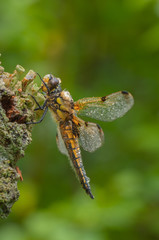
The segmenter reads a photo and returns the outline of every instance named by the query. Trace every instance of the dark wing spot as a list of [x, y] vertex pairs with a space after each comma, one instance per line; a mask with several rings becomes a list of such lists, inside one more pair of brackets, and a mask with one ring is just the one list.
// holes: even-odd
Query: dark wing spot
[[125, 91], [120, 92], [124, 95], [122, 96], [126, 98], [124, 99], [128, 99], [129, 101], [130, 93], [126, 91]]
[[88, 126], [88, 122], [85, 122], [85, 126], [87, 127]]
[[102, 99], [101, 100], [104, 102], [105, 101], [107, 97], [105, 96], [100, 98]]
[[130, 94], [126, 91], [122, 91], [122, 94], [126, 95]]
[[96, 124], [99, 130], [101, 130], [101, 128], [99, 124]]
[[98, 126], [99, 133], [102, 138], [104, 138], [104, 134], [102, 129], [99, 124], [96, 124], [97, 128]]

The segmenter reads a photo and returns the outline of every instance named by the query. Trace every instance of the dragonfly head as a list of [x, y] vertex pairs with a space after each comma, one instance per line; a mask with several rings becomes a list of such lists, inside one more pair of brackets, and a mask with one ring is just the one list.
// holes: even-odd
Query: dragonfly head
[[59, 78], [54, 77], [52, 74], [48, 74], [44, 76], [43, 80], [46, 84], [46, 86], [43, 82], [41, 88], [44, 92], [52, 92], [58, 89], [60, 85], [61, 81], [61, 79]]

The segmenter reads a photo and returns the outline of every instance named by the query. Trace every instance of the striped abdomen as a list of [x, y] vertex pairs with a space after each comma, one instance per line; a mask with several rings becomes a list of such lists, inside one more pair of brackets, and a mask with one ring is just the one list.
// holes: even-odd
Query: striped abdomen
[[87, 194], [89, 194], [92, 199], [95, 197], [92, 195], [89, 183], [89, 179], [86, 175], [81, 156], [80, 148], [79, 147], [78, 136], [76, 136], [73, 132], [72, 122], [71, 120], [60, 124], [60, 128], [61, 134], [67, 150], [68, 152], [69, 157], [74, 168], [82, 185], [82, 186], [85, 190]]

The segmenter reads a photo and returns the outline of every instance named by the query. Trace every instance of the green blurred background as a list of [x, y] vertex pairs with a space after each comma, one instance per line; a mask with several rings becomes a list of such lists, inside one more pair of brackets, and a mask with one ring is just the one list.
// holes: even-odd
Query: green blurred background
[[14, 206], [9, 218], [0, 222], [0, 240], [80, 240], [123, 240], [159, 239], [159, 86], [159, 0], [113, 0], [103, 1], [97, 0], [91, 1], [85, 0], [68, 1], [56, 0], [6, 0], [1, 2], [0, 9], [0, 48], [2, 64], [7, 72], [13, 72], [17, 64], [21, 65], [27, 70], [32, 69], [43, 75], [51, 73], [62, 79], [62, 88], [69, 90], [74, 100], [85, 97], [102, 96], [121, 90], [131, 91], [135, 99], [135, 105], [124, 117], [111, 123], [98, 122], [104, 130], [105, 136], [105, 145], [93, 153], [82, 152], [84, 164], [87, 174], [91, 179], [92, 192], [95, 196], [94, 201], [89, 198], [79, 184], [70, 166], [67, 158], [58, 151], [55, 139], [56, 127], [48, 113], [43, 123], [34, 127], [32, 144], [27, 148], [25, 156], [18, 164], [23, 173], [24, 181], [18, 183], [21, 195], [18, 202]]

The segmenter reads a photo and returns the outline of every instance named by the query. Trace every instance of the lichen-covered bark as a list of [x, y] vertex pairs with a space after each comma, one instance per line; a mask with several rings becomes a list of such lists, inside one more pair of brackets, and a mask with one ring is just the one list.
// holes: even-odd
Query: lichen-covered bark
[[17, 201], [19, 196], [19, 192], [17, 186], [18, 179], [23, 178], [17, 168], [17, 161], [24, 156], [25, 149], [31, 142], [31, 134], [32, 126], [24, 124], [27, 122], [29, 122], [33, 119], [37, 119], [39, 117], [40, 111], [34, 112], [35, 103], [29, 94], [34, 95], [41, 104], [44, 100], [43, 95], [38, 92], [39, 88], [33, 81], [36, 77], [36, 73], [31, 70], [23, 77], [25, 71], [23, 67], [17, 65], [16, 70], [12, 74], [4, 72], [4, 68], [0, 65], [0, 217], [3, 218], [7, 217], [11, 210], [12, 205]]

